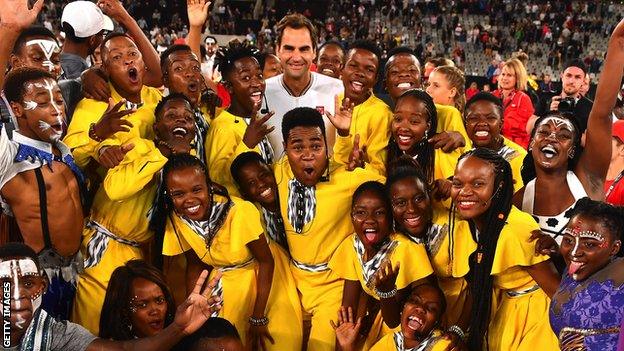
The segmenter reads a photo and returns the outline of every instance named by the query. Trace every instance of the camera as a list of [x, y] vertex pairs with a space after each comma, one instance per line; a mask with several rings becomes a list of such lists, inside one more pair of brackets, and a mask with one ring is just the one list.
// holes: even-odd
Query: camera
[[576, 101], [574, 97], [565, 97], [560, 100], [558, 107], [558, 111], [562, 112], [563, 113], [567, 112], [569, 113], [573, 113], [576, 103]]

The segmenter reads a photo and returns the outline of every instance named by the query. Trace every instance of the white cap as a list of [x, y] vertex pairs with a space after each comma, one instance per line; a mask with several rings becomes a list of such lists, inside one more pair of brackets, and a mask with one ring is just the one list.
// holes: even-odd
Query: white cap
[[61, 19], [61, 23], [67, 23], [73, 28], [75, 36], [79, 38], [86, 38], [99, 33], [103, 30], [114, 31], [114, 25], [112, 21], [108, 16], [104, 15], [100, 8], [93, 2], [80, 0], [71, 2], [64, 7]]

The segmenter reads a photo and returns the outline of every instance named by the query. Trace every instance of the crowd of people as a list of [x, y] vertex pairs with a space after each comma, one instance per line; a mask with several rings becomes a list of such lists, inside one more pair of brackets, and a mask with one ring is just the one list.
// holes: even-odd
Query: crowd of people
[[[624, 221], [624, 110], [621, 93], [624, 71], [624, 19], [611, 30], [595, 94], [589, 99], [588, 67], [582, 58], [568, 57], [560, 72], [561, 91], [528, 75], [525, 52], [509, 54], [497, 67], [490, 92], [470, 83], [449, 53], [420, 60], [416, 49], [398, 41], [387, 47], [367, 31], [365, 15], [372, 7], [411, 26], [412, 12], [436, 16], [443, 1], [401, 7], [395, 2], [366, 3], [334, 2], [329, 10], [352, 14], [319, 29], [310, 14], [291, 13], [271, 20], [266, 42], [250, 30], [245, 39], [221, 43], [203, 30], [214, 27], [214, 13], [226, 22], [230, 15], [205, 0], [186, 0], [151, 18], [131, 16], [131, 11], [145, 11], [146, 1], [128, 3], [117, 0], [73, 1], [54, 8], [58, 22], [40, 14], [46, 0], [0, 0], [0, 107], [0, 280], [2, 284], [3, 346], [7, 350], [346, 350], [611, 350], [624, 351], [624, 264], [622, 246]], [[507, 9], [484, 1], [457, 1], [448, 6], [459, 11], [499, 13], [526, 9], [527, 19], [539, 19], [544, 6]], [[146, 29], [169, 26], [158, 43]], [[603, 10], [587, 3], [583, 12], [595, 14]]]

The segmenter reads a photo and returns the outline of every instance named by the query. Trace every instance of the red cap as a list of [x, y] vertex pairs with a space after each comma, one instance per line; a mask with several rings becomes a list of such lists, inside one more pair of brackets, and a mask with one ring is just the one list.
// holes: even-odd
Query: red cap
[[620, 142], [624, 142], [624, 120], [619, 120], [613, 123], [612, 132], [613, 137], [614, 137], [618, 138]]

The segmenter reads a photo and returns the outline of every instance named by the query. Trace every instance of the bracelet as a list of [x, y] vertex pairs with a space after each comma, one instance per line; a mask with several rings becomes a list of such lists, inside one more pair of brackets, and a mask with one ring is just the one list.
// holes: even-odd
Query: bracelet
[[464, 339], [465, 338], [465, 334], [462, 329], [458, 326], [457, 325], [453, 325], [447, 328], [448, 332], [450, 332], [454, 333], [460, 337], [460, 339]]
[[96, 134], [94, 129], [96, 124], [95, 123], [91, 123], [90, 128], [89, 126], [88, 136], [92, 139], [98, 142], [100, 142], [105, 141], [101, 138]]
[[387, 299], [396, 296], [397, 292], [397, 288], [395, 286], [393, 289], [387, 292], [383, 292], [377, 289], [375, 289], [376, 294], [382, 299]]
[[260, 318], [255, 318], [252, 316], [250, 316], [248, 321], [250, 325], [255, 326], [264, 326], [268, 324], [269, 323], [269, 319], [265, 316], [264, 316]]

